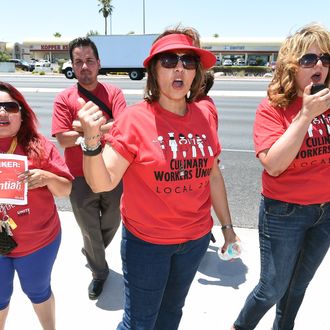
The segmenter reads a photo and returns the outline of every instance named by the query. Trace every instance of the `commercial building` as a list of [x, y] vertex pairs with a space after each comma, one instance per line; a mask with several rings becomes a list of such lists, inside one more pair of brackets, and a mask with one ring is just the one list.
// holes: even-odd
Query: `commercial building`
[[284, 39], [278, 38], [217, 38], [211, 37], [213, 38], [202, 38], [201, 43], [203, 48], [213, 52], [217, 57], [219, 64], [223, 62], [224, 59], [231, 59], [233, 63], [239, 58], [242, 58], [246, 64], [255, 63], [252, 65], [264, 65], [276, 61], [279, 49]]
[[34, 59], [41, 60], [39, 59], [47, 60], [51, 62], [55, 62], [59, 59], [69, 59], [69, 43], [72, 39], [58, 38], [44, 40], [34, 39], [25, 40], [22, 44], [16, 43], [6, 43], [4, 50], [13, 58], [17, 58], [24, 59], [28, 61]]
[[[234, 62], [239, 58], [244, 60], [246, 64], [257, 62], [253, 65], [265, 65], [265, 64], [276, 60], [279, 48], [284, 39], [278, 38], [236, 38], [208, 37], [206, 38], [201, 38], [201, 46], [205, 49], [209, 50], [217, 56], [218, 64], [222, 63], [224, 59], [230, 59]], [[59, 59], [69, 59], [68, 44], [73, 39], [68, 39], [60, 37], [46, 40], [41, 40], [35, 39], [25, 40], [22, 44], [16, 43], [7, 43], [4, 49], [14, 58], [21, 58], [28, 61], [32, 59], [42, 59], [54, 62]]]

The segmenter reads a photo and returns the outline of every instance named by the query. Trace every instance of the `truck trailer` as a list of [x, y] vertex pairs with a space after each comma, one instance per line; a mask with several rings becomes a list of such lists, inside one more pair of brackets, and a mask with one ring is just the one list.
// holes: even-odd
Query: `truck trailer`
[[[99, 73], [103, 74], [119, 72], [127, 72], [131, 80], [141, 80], [145, 75], [145, 69], [143, 66], [143, 61], [148, 55], [153, 42], [158, 35], [156, 34], [149, 34], [137, 35], [134, 34], [130, 35], [98, 35], [90, 36], [90, 38], [95, 44], [98, 50], [101, 67]], [[75, 77], [72, 67], [71, 61], [63, 63], [62, 71], [69, 80]]]

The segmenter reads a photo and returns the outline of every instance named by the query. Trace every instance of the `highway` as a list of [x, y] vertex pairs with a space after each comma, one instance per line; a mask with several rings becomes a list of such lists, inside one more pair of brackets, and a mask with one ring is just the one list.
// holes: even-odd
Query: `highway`
[[[221, 161], [220, 166], [223, 172], [226, 184], [230, 208], [234, 224], [239, 227], [250, 228], [256, 228], [260, 189], [261, 167], [253, 152], [252, 130], [255, 111], [262, 98], [266, 96], [266, 90], [269, 80], [265, 79], [235, 79], [221, 78], [216, 80], [209, 94], [213, 99], [217, 107], [219, 115], [219, 135], [223, 150], [220, 157]], [[50, 75], [40, 76], [29, 74], [0, 74], [0, 80], [11, 83], [22, 92], [37, 115], [40, 123], [40, 131], [46, 136], [55, 142], [51, 135], [51, 119], [53, 102], [57, 93], [75, 83], [77, 80], [68, 80], [62, 75]], [[100, 76], [100, 80], [114, 84], [122, 88], [128, 104], [136, 103], [142, 99], [145, 80], [133, 81], [124, 76]], [[60, 210], [71, 210], [68, 199], [56, 200]]]

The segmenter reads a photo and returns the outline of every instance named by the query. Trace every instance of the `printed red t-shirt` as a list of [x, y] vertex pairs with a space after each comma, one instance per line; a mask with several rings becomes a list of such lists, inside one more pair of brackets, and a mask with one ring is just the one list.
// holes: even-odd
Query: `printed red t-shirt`
[[[46, 187], [28, 190], [28, 205], [22, 205], [0, 204], [0, 215], [3, 217], [5, 213], [16, 223], [17, 228], [12, 230], [13, 236], [18, 245], [8, 256], [13, 257], [18, 257], [27, 255], [32, 253], [39, 249], [44, 247], [52, 242], [58, 234], [60, 230], [60, 223], [58, 214], [52, 193]], [[55, 146], [45, 138], [41, 138], [44, 146], [46, 161], [42, 162], [42, 166], [37, 166], [28, 159], [28, 169], [40, 168], [71, 180], [73, 179], [64, 161]], [[15, 149], [15, 154], [24, 155], [24, 152], [20, 146]]]
[[176, 244], [191, 240], [200, 238], [211, 230], [213, 223], [210, 212], [211, 204], [209, 180], [210, 172], [214, 162], [220, 152], [220, 146], [217, 134], [217, 125], [218, 121], [215, 107], [202, 105], [196, 103], [188, 104], [186, 115], [180, 116], [163, 109], [158, 103], [149, 104], [145, 101], [127, 108], [116, 121], [107, 139], [113, 148], [129, 161], [130, 165], [124, 175], [123, 180], [123, 192], [121, 209], [124, 223], [128, 230], [138, 237], [146, 241], [157, 244]]
[[[264, 170], [262, 174], [262, 194], [270, 198], [287, 202], [305, 205], [322, 203], [330, 201], [330, 189], [328, 184], [326, 184], [326, 179], [329, 175], [330, 167], [330, 112], [328, 109], [324, 114], [314, 118], [309, 127], [300, 149], [295, 159], [285, 171], [280, 176], [276, 177], [271, 176]], [[288, 108], [284, 109], [271, 106], [267, 99], [263, 100], [257, 109], [254, 127], [254, 139], [256, 156], [262, 151], [271, 147], [285, 132], [302, 107], [302, 98], [298, 97]]]
[[[58, 133], [61, 133], [73, 130], [72, 126], [72, 122], [77, 119], [77, 114], [81, 107], [78, 101], [79, 97], [83, 98], [87, 103], [88, 99], [86, 97], [78, 92], [77, 86], [76, 84], [60, 93], [55, 97], [52, 121], [52, 136], [54, 136]], [[123, 93], [118, 87], [109, 84], [99, 83], [92, 93], [106, 104], [107, 104], [112, 111], [113, 117], [117, 118], [119, 114], [126, 106], [126, 102]], [[65, 148], [64, 154], [67, 165], [71, 172], [75, 177], [80, 176], [84, 176], [82, 166], [82, 151], [80, 146], [72, 146], [74, 147]], [[107, 113], [102, 113], [106, 118], [110, 119]]]

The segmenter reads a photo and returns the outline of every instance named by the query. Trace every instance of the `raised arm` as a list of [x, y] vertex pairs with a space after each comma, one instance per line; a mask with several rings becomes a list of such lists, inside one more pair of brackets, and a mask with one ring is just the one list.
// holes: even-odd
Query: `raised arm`
[[111, 145], [106, 144], [103, 151], [100, 142], [100, 138], [101, 126], [105, 124], [105, 119], [97, 106], [91, 102], [84, 103], [84, 101], [80, 100], [82, 107], [78, 114], [79, 119], [83, 127], [85, 140], [83, 146], [85, 150], [83, 158], [83, 168], [86, 181], [94, 192], [99, 192], [112, 190], [117, 186], [130, 163], [110, 146]]
[[269, 175], [276, 176], [280, 175], [281, 173], [285, 171], [295, 158], [301, 146], [309, 126], [313, 119], [321, 114], [329, 108], [329, 90], [325, 89], [315, 95], [310, 95], [310, 91], [311, 85], [308, 85], [305, 89], [303, 97], [303, 105], [301, 110], [281, 137], [268, 149], [261, 151], [258, 156], [261, 163]]

